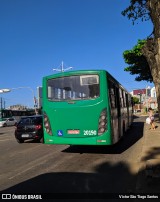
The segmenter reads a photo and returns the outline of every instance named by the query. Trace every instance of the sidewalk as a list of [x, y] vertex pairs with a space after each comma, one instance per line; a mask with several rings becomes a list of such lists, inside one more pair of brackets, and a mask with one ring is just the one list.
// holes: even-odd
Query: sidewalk
[[144, 140], [142, 148], [142, 153], [140, 165], [141, 165], [141, 169], [139, 171], [137, 180], [136, 191], [138, 193], [160, 193], [160, 120], [159, 122], [157, 115], [155, 118], [155, 122], [156, 130], [149, 130], [150, 127], [151, 126], [145, 123], [144, 124], [144, 129], [143, 134]]

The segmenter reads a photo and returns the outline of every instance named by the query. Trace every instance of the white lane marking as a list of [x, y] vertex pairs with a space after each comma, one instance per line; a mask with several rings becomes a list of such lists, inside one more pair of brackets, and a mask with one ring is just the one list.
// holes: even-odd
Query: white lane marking
[[13, 142], [13, 139], [2, 139], [4, 140], [0, 140], [0, 142], [5, 141], [11, 140], [10, 141], [12, 140]]

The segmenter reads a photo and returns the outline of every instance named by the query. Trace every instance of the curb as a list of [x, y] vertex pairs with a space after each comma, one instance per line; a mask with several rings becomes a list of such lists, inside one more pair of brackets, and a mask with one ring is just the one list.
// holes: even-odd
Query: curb
[[[155, 116], [155, 124], [157, 127], [155, 131], [149, 130], [148, 124], [144, 123], [143, 137], [142, 150], [140, 162], [139, 170], [137, 174], [136, 190], [135, 188], [136, 193], [159, 193], [160, 187], [160, 123], [157, 116]], [[145, 115], [146, 117], [147, 119], [147, 115]]]

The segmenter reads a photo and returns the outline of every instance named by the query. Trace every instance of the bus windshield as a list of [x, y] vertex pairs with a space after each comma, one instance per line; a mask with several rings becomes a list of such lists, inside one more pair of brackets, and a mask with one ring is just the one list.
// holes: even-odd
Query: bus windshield
[[83, 75], [69, 76], [50, 79], [47, 82], [47, 94], [48, 100], [56, 101], [73, 100], [90, 99], [94, 99], [98, 97], [99, 97], [100, 92], [99, 87], [99, 76], [95, 74], [96, 75], [87, 74], [89, 75]]

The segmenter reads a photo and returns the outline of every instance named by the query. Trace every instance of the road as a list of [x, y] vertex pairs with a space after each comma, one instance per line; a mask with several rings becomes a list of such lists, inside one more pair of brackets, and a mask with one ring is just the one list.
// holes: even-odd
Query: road
[[14, 136], [14, 127], [0, 128], [0, 191], [8, 193], [85, 193], [135, 193], [137, 174], [140, 167], [140, 160], [143, 143], [143, 135], [144, 117], [135, 117], [133, 124], [124, 137], [119, 143], [113, 146], [102, 147], [90, 146], [79, 146], [57, 145], [47, 145], [30, 141], [20, 144], [17, 143]]

